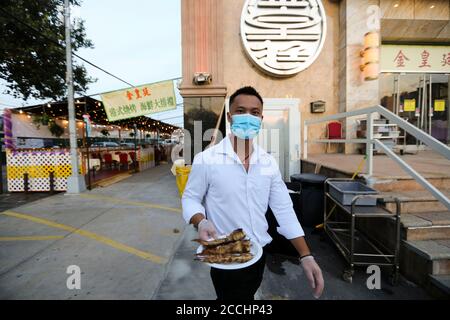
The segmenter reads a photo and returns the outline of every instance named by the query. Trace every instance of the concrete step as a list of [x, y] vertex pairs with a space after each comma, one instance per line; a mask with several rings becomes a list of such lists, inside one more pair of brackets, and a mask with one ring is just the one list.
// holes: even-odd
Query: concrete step
[[[386, 177], [375, 177], [370, 180], [370, 186], [381, 192], [390, 192], [399, 190], [406, 191], [421, 191], [426, 192], [422, 185], [421, 185], [412, 178], [410, 177], [398, 176], [400, 177], [392, 176]], [[444, 175], [440, 177], [436, 176], [429, 176], [425, 175], [426, 180], [439, 190], [446, 189], [450, 189], [450, 177]]]
[[440, 212], [414, 213], [401, 215], [402, 231], [402, 238], [406, 240], [427, 240], [450, 239], [450, 211], [444, 211]]
[[[450, 239], [437, 239], [435, 240], [404, 240], [402, 244], [406, 251], [404, 253], [410, 254], [416, 256], [417, 259], [420, 259], [427, 263], [428, 274], [437, 275], [450, 275]], [[415, 269], [415, 264], [410, 264], [409, 268]]]
[[[406, 214], [401, 216], [401, 240], [412, 241], [425, 241], [430, 240], [443, 241], [445, 240], [450, 241], [450, 212], [444, 212], [423, 213], [413, 214]], [[396, 222], [395, 219], [360, 219], [357, 222], [357, 228], [389, 249], [394, 251], [395, 247]]]
[[430, 275], [429, 290], [428, 290], [434, 297], [442, 299], [449, 299], [450, 297], [450, 275]]
[[[447, 211], [447, 208], [442, 204], [427, 191], [423, 190], [406, 191], [379, 192], [383, 197], [391, 197], [398, 198], [401, 202], [401, 214], [415, 213], [426, 212], [438, 212]], [[386, 208], [394, 213], [396, 207], [396, 203], [387, 203]], [[440, 191], [445, 195], [450, 198], [450, 189], [441, 189]]]
[[437, 298], [448, 298], [449, 296], [442, 292], [442, 287], [446, 282], [440, 283], [450, 276], [450, 240], [446, 239], [444, 240], [424, 240], [402, 241], [400, 256], [400, 271], [406, 278], [423, 287], [432, 295]]

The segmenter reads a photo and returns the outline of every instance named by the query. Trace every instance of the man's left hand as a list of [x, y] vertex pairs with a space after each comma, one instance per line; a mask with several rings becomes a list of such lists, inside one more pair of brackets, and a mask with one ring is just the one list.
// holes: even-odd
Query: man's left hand
[[313, 256], [308, 256], [301, 258], [301, 264], [305, 272], [305, 274], [309, 282], [311, 287], [314, 291], [313, 296], [317, 299], [320, 297], [324, 288], [324, 282], [321, 269], [316, 262]]

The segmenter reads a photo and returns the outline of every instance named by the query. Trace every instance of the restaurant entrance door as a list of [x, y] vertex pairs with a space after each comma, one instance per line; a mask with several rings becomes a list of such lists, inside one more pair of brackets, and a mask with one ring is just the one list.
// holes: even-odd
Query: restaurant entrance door
[[[392, 112], [398, 115], [443, 143], [450, 144], [450, 114], [448, 110], [449, 104], [449, 88], [450, 76], [447, 74], [429, 74], [409, 73], [405, 74], [393, 73], [382, 73], [380, 76], [380, 104]], [[406, 135], [406, 144], [410, 149], [413, 146], [419, 147], [419, 142], [412, 136]]]

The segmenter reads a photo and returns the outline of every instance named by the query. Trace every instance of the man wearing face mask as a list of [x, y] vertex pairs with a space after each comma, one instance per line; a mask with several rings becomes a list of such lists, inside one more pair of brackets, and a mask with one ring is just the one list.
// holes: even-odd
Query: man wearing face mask
[[[199, 238], [206, 240], [228, 233], [241, 227], [250, 239], [257, 242], [263, 247], [272, 241], [267, 231], [268, 225], [265, 215], [270, 205], [279, 225], [278, 232], [290, 240], [298, 252], [303, 269], [316, 298], [320, 297], [324, 287], [324, 283], [321, 270], [315, 261], [305, 241], [303, 230], [296, 217], [291, 200], [275, 159], [256, 144], [253, 140], [258, 134], [263, 118], [263, 99], [253, 87], [243, 87], [230, 96], [228, 118], [232, 133], [216, 145], [196, 155], [182, 199], [183, 216], [186, 221], [198, 228]], [[231, 270], [211, 268], [211, 277], [218, 300], [252, 300], [262, 281], [265, 262], [265, 253], [260, 260], [246, 268]]]

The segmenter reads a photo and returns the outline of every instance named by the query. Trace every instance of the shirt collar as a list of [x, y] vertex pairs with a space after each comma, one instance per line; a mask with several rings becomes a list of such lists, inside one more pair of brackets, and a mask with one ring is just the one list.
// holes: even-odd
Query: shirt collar
[[[228, 155], [228, 156], [237, 161], [240, 162], [239, 158], [238, 157], [233, 148], [231, 141], [231, 138], [228, 134], [217, 146], [217, 153], [224, 154]], [[267, 154], [264, 149], [262, 149], [256, 142], [254, 138], [252, 142], [253, 150], [251, 157], [251, 163], [257, 163], [259, 159], [260, 159]]]

